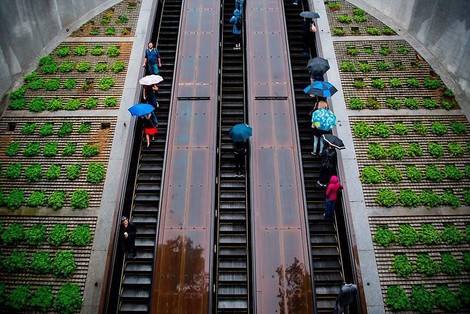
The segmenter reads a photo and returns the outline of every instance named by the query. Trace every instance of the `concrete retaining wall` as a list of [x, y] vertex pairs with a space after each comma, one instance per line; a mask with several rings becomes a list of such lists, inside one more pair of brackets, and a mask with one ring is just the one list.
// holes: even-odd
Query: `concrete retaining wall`
[[108, 1], [98, 0], [2, 0], [0, 9], [0, 100], [7, 90], [14, 85], [15, 81], [19, 79], [36, 67], [39, 57], [48, 54], [66, 37], [85, 22], [102, 11], [123, 0], [112, 0]]

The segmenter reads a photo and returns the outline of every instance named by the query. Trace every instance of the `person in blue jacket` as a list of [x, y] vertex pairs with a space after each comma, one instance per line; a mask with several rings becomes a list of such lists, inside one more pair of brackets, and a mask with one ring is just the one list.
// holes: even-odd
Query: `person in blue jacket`
[[238, 9], [241, 13], [242, 14], [243, 14], [244, 8], [244, 0], [235, 0], [235, 9]]
[[235, 45], [234, 49], [236, 50], [240, 50], [241, 48], [241, 41], [242, 23], [242, 19], [240, 10], [236, 9], [234, 10], [234, 14], [232, 17], [229, 22], [233, 24], [233, 31], [232, 31], [235, 37]]

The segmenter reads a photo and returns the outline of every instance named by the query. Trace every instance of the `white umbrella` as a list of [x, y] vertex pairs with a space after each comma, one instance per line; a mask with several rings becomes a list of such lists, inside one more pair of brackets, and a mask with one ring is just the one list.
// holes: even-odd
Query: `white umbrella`
[[150, 85], [157, 84], [163, 81], [163, 79], [160, 75], [156, 75], [152, 74], [144, 77], [139, 80], [139, 83], [142, 85]]

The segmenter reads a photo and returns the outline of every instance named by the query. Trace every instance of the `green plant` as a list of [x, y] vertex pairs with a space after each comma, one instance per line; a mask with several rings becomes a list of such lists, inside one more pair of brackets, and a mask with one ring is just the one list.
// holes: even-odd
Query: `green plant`
[[422, 313], [430, 313], [434, 306], [435, 302], [435, 298], [432, 292], [430, 291], [422, 285], [413, 285], [411, 291], [411, 305], [413, 309]]
[[28, 87], [24, 86], [20, 88], [19, 88], [9, 94], [11, 100], [21, 99], [24, 98], [25, 94], [27, 90], [27, 88]]
[[462, 272], [463, 268], [463, 267], [462, 263], [453, 256], [450, 252], [445, 252], [447, 253], [441, 253], [441, 270], [448, 275], [449, 275], [453, 276], [458, 275]]
[[120, 49], [116, 46], [110, 46], [107, 50], [107, 56], [110, 57], [116, 57], [120, 55]]
[[43, 206], [46, 201], [46, 197], [44, 192], [42, 191], [35, 191], [31, 193], [27, 200], [27, 205], [31, 207], [34, 207]]
[[407, 224], [400, 224], [397, 236], [397, 242], [402, 245], [406, 247], [409, 247], [413, 245], [419, 241], [419, 235], [418, 233], [411, 225]]
[[345, 31], [342, 28], [336, 27], [334, 28], [333, 29], [333, 35], [336, 36], [343, 36], [345, 35]]
[[46, 172], [45, 176], [47, 180], [55, 180], [59, 178], [60, 176], [61, 170], [61, 166], [59, 165], [51, 165]]
[[385, 83], [383, 79], [379, 78], [376, 78], [371, 80], [371, 86], [378, 89], [383, 90], [385, 87]]
[[77, 110], [81, 107], [81, 103], [80, 99], [68, 99], [64, 107], [65, 110]]
[[12, 110], [23, 110], [26, 106], [26, 99], [22, 98], [20, 99], [16, 99], [11, 102], [9, 106]]
[[82, 299], [79, 286], [77, 284], [65, 283], [58, 292], [56, 298], [54, 302], [54, 309], [59, 313], [66, 314], [70, 314], [74, 313], [81, 308], [82, 304]]
[[440, 205], [441, 201], [441, 200], [440, 196], [435, 193], [435, 192], [431, 190], [426, 189], [422, 191], [420, 195], [420, 201], [422, 205], [427, 207], [430, 208]]
[[405, 54], [404, 55], [408, 54], [409, 50], [409, 48], [405, 46], [398, 46], [397, 48], [397, 52], [401, 54]]
[[35, 123], [26, 123], [21, 130], [21, 134], [26, 135], [34, 133], [37, 127], [37, 124]]
[[66, 168], [66, 175], [67, 179], [71, 180], [75, 180], [76, 179], [80, 176], [81, 168], [82, 168], [80, 164], [73, 164], [67, 167]]
[[115, 81], [114, 78], [110, 77], [106, 77], [101, 79], [98, 85], [100, 89], [101, 90], [105, 91], [108, 90], [115, 85]]
[[446, 101], [442, 101], [441, 104], [442, 108], [447, 109], [445, 110], [450, 110], [454, 108], [455, 106], [455, 102], [453, 101], [448, 102]]
[[399, 78], [390, 78], [389, 83], [390, 87], [395, 88], [397, 88], [402, 87], [403, 83], [402, 82]]
[[393, 67], [397, 70], [404, 70], [405, 68], [405, 67], [402, 62], [398, 60], [394, 60], [393, 63]]
[[443, 180], [444, 176], [443, 172], [435, 165], [431, 164], [427, 164], [429, 165], [426, 165], [425, 172], [426, 178], [433, 181], [439, 182]]
[[111, 71], [115, 72], [113, 73], [118, 73], [122, 72], [125, 68], [125, 63], [122, 61], [116, 61], [111, 67]]
[[423, 136], [425, 136], [428, 132], [428, 128], [421, 122], [414, 122], [413, 125], [413, 130], [417, 133]]
[[77, 71], [82, 72], [88, 72], [91, 68], [91, 63], [89, 62], [81, 62], [77, 64], [75, 68], [76, 68]]
[[102, 45], [97, 45], [93, 47], [91, 51], [91, 55], [95, 56], [99, 56], [104, 54], [104, 49]]
[[383, 26], [382, 33], [385, 35], [393, 35], [396, 33], [389, 27], [385, 26], [384, 28]]
[[117, 103], [117, 99], [114, 97], [106, 97], [104, 101], [104, 106], [107, 107], [115, 107]]
[[440, 159], [443, 157], [444, 150], [443, 150], [442, 146], [434, 142], [428, 142], [428, 151], [431, 155], [431, 156], [435, 158]]
[[38, 98], [34, 98], [29, 105], [29, 110], [33, 112], [41, 112], [45, 110], [46, 104], [44, 98], [40, 97]]
[[438, 108], [439, 107], [439, 103], [436, 101], [432, 99], [428, 98], [424, 98], [423, 101], [423, 105], [426, 109], [433, 110]]
[[450, 127], [453, 132], [457, 135], [462, 135], [467, 134], [467, 130], [465, 124], [458, 121], [454, 121], [450, 122]]
[[7, 295], [6, 292], [6, 287], [4, 283], [0, 283], [0, 306], [5, 307]]
[[406, 310], [410, 308], [410, 300], [404, 289], [400, 286], [394, 285], [387, 287], [387, 294], [385, 299], [385, 303], [394, 311], [402, 310]]
[[402, 179], [402, 174], [400, 170], [394, 166], [388, 165], [383, 165], [384, 168], [383, 175], [386, 181], [396, 183], [400, 182]]
[[454, 165], [445, 165], [444, 169], [445, 177], [452, 180], [461, 180], [464, 176], [464, 174]]
[[52, 263], [52, 268], [53, 272], [56, 277], [63, 277], [68, 278], [75, 272], [76, 268], [76, 264], [74, 260], [74, 255], [73, 251], [58, 251], [56, 254], [54, 259]]
[[361, 174], [361, 182], [369, 184], [374, 184], [381, 183], [383, 179], [383, 176], [381, 172], [377, 167], [373, 166], [365, 166]]
[[68, 79], [63, 83], [62, 88], [65, 89], [70, 90], [75, 88], [76, 84], [76, 79]]
[[46, 105], [46, 109], [50, 111], [55, 111], [63, 109], [63, 103], [61, 98], [53, 98], [55, 99], [51, 99]]
[[92, 109], [97, 107], [98, 105], [98, 98], [92, 97], [90, 97], [86, 99], [84, 105], [82, 106], [86, 109]]
[[73, 131], [73, 126], [72, 122], [67, 122], [63, 123], [57, 132], [57, 135], [60, 137], [65, 137], [70, 135]]
[[368, 151], [367, 153], [369, 158], [378, 160], [387, 158], [389, 153], [388, 154], [388, 150], [384, 148], [381, 144], [377, 143], [370, 143], [368, 147]]
[[47, 206], [54, 209], [55, 210], [57, 210], [63, 207], [63, 204], [65, 200], [65, 193], [61, 191], [55, 191], [53, 192], [52, 192], [48, 199], [48, 203]]
[[130, 34], [132, 29], [133, 28], [127, 27], [123, 28], [121, 30], [121, 35], [126, 36]]
[[114, 27], [107, 27], [105, 30], [105, 35], [110, 36], [112, 36], [116, 34], [116, 28]]
[[470, 206], [470, 190], [466, 190], [468, 189], [464, 190], [463, 194], [464, 202], [467, 206]]
[[91, 234], [89, 225], [79, 225], [70, 233], [70, 237], [69, 240], [72, 245], [79, 246], [86, 246], [90, 244], [91, 240]]
[[352, 21], [352, 17], [345, 15], [338, 15], [337, 20], [341, 23], [351, 23]]
[[416, 207], [420, 205], [420, 200], [419, 195], [415, 194], [417, 193], [410, 189], [403, 189], [405, 190], [400, 190], [399, 199], [400, 204], [406, 207]]
[[39, 131], [39, 135], [43, 137], [45, 136], [49, 136], [53, 134], [53, 123], [49, 123], [47, 122], [46, 124], [45, 122]]
[[6, 155], [9, 156], [16, 156], [18, 154], [20, 146], [20, 143], [18, 142], [10, 142], [5, 152]]
[[89, 34], [90, 36], [94, 36], [99, 35], [99, 27], [94, 27], [90, 30]]
[[374, 36], [378, 36], [381, 35], [381, 31], [378, 28], [374, 27], [368, 27], [366, 30], [367, 33]]
[[384, 226], [378, 226], [376, 235], [374, 236], [374, 240], [378, 245], [382, 246], [387, 247], [393, 242], [394, 242], [396, 237], [394, 232], [393, 231], [389, 229], [387, 225], [382, 225]]
[[54, 246], [58, 246], [65, 242], [67, 240], [68, 236], [67, 230], [67, 226], [63, 224], [56, 224], [51, 230], [49, 234], [49, 238], [48, 241], [50, 245]]
[[[39, 78], [37, 71], [34, 71], [24, 76], [23, 79], [24, 82], [27, 83], [38, 80]], [[23, 92], [21, 97], [24, 96], [24, 92]], [[10, 96], [11, 98], [11, 93]], [[25, 89], [24, 91], [26, 91]]]
[[42, 224], [33, 224], [32, 227], [25, 231], [25, 238], [26, 242], [30, 245], [37, 246], [43, 244], [46, 240], [46, 229], [44, 225]]
[[79, 127], [78, 132], [78, 133], [82, 134], [85, 133], [89, 133], [91, 130], [91, 123], [87, 122], [82, 122]]
[[464, 152], [465, 152], [463, 147], [458, 143], [454, 142], [449, 142], [451, 143], [448, 143], [447, 147], [451, 156], [454, 157], [456, 157], [463, 156]]
[[129, 19], [127, 15], [121, 15], [116, 19], [116, 23], [120, 24], [127, 23]]
[[108, 66], [106, 62], [101, 62], [97, 64], [94, 69], [95, 72], [99, 72], [100, 73], [108, 71]]
[[373, 134], [382, 138], [387, 138], [391, 135], [391, 131], [389, 126], [386, 123], [380, 122], [375, 124], [373, 128]]
[[32, 164], [25, 169], [25, 175], [26, 179], [30, 182], [35, 182], [39, 181], [42, 177], [42, 168], [41, 164]]
[[42, 312], [46, 312], [52, 306], [54, 297], [52, 293], [52, 288], [48, 286], [39, 286], [38, 289], [33, 292], [32, 297], [30, 301], [30, 306], [34, 309]]
[[340, 70], [344, 72], [356, 72], [357, 70], [357, 69], [354, 63], [349, 61], [346, 61], [342, 63], [340, 67]]
[[470, 178], [470, 164], [466, 164], [464, 170], [465, 176], [468, 178]]
[[88, 53], [88, 49], [87, 46], [83, 45], [78, 45], [80, 46], [76, 46], [74, 50], [74, 54], [77, 56], [84, 56]]
[[95, 156], [99, 154], [100, 150], [99, 146], [96, 144], [85, 144], [82, 149], [82, 156], [85, 157], [91, 157]]
[[72, 208], [77, 209], [83, 209], [88, 207], [89, 205], [89, 196], [87, 191], [85, 190], [76, 190], [73, 194], [71, 200], [71, 204]]
[[392, 51], [390, 47], [386, 46], [382, 46], [380, 50], [379, 49], [379, 54], [386, 56], [392, 53]]
[[420, 87], [420, 83], [419, 83], [418, 79], [417, 79], [413, 77], [408, 79], [407, 79], [406, 83], [408, 87], [412, 88], [416, 88]]
[[47, 157], [52, 157], [57, 155], [58, 147], [58, 142], [54, 142], [56, 141], [52, 142], [49, 142], [45, 144], [43, 151], [43, 155]]
[[32, 255], [30, 264], [30, 268], [33, 273], [37, 273], [42, 274], [49, 273], [51, 270], [51, 260], [49, 252], [45, 252], [39, 251]]
[[9, 256], [3, 261], [3, 266], [7, 272], [19, 272], [24, 271], [27, 267], [27, 260], [26, 253], [25, 251], [13, 250]]
[[424, 276], [428, 277], [436, 275], [440, 270], [440, 264], [435, 261], [432, 258], [428, 253], [418, 253], [417, 255], [416, 264], [416, 268], [418, 272]]
[[75, 68], [75, 63], [72, 61], [65, 61], [58, 66], [58, 70], [65, 73], [70, 72]]
[[364, 48], [363, 46], [364, 53], [368, 54], [372, 54], [373, 52], [373, 48], [370, 46], [365, 46]]
[[44, 79], [38, 79], [33, 81], [32, 81], [28, 83], [27, 88], [31, 90], [38, 90], [44, 87], [45, 81]]
[[443, 94], [446, 97], [450, 97], [448, 98], [454, 97], [454, 93], [451, 89], [447, 88], [445, 88]]
[[14, 210], [22, 206], [22, 205], [24, 201], [24, 191], [19, 189], [16, 189], [11, 191], [7, 198], [7, 207], [12, 210]]
[[325, 3], [329, 9], [333, 10], [331, 11], [336, 11], [341, 9], [340, 3], [339, 3], [336, 1], [329, 1]]
[[410, 143], [407, 150], [406, 155], [409, 157], [419, 157], [423, 155], [423, 151], [418, 143]]
[[441, 136], [447, 133], [448, 131], [447, 127], [443, 124], [439, 122], [433, 122], [431, 125], [431, 132], [436, 135]]
[[24, 238], [24, 228], [23, 224], [20, 224], [14, 223], [10, 225], [4, 230], [4, 231], [1, 236], [3, 244], [3, 245], [8, 246], [13, 246], [21, 242]]
[[439, 244], [441, 240], [440, 239], [440, 234], [432, 224], [421, 224], [421, 229], [419, 232], [421, 242], [422, 242], [426, 245], [430, 245]]
[[76, 144], [74, 143], [67, 143], [64, 148], [62, 152], [62, 155], [65, 156], [71, 156], [75, 153], [76, 149]]
[[347, 45], [346, 50], [347, 55], [355, 56], [359, 54], [359, 49], [357, 47], [353, 46], [348, 46]]
[[410, 274], [414, 271], [416, 267], [411, 263], [406, 255], [407, 254], [399, 254], [394, 256], [391, 271], [395, 273], [399, 276], [404, 278], [408, 278]]
[[368, 61], [363, 61], [365, 62], [359, 62], [359, 70], [362, 72], [366, 73], [372, 71], [372, 67], [371, 65], [366, 62]]
[[[468, 271], [469, 269], [470, 271], [470, 252], [463, 252], [463, 263], [464, 269]], [[470, 226], [467, 226], [467, 230], [468, 228]]]
[[44, 82], [44, 88], [47, 92], [48, 91], [58, 90], [60, 86], [60, 79], [50, 79]]
[[98, 183], [102, 181], [104, 179], [105, 175], [105, 168], [103, 163], [90, 163], [88, 168], [87, 175], [87, 181], [91, 183]]
[[442, 242], [443, 242], [450, 245], [455, 245], [459, 244], [463, 241], [464, 237], [461, 231], [459, 231], [453, 224], [451, 225], [447, 225], [444, 229], [441, 234], [441, 238]]
[[434, 90], [438, 89], [440, 86], [440, 81], [439, 79], [425, 78], [423, 82], [423, 84], [426, 88]]
[[456, 292], [452, 291], [447, 285], [438, 285], [435, 290], [435, 293], [436, 303], [438, 307], [444, 310], [448, 310], [449, 311], [458, 309], [461, 305], [460, 301]]
[[41, 66], [54, 63], [55, 62], [53, 57], [50, 55], [46, 55], [48, 56], [44, 56], [40, 58], [39, 62], [39, 66]]
[[8, 179], [18, 179], [20, 176], [22, 172], [22, 164], [20, 163], [16, 163], [14, 164], [10, 164], [7, 169], [5, 175]]
[[366, 83], [364, 82], [363, 78], [354, 78], [353, 85], [353, 87], [358, 89], [362, 89], [366, 87]]
[[363, 139], [370, 137], [370, 136], [372, 133], [372, 128], [367, 122], [361, 121], [360, 122], [356, 122], [353, 127], [354, 136]]
[[398, 99], [389, 97], [387, 97], [386, 100], [386, 104], [389, 109], [391, 109], [396, 110], [401, 109], [402, 105], [402, 101]]
[[68, 56], [70, 54], [71, 50], [70, 46], [61, 46], [57, 48], [56, 54], [60, 57], [62, 58]]
[[8, 296], [7, 305], [12, 309], [18, 311], [27, 309], [29, 305], [29, 301], [31, 298], [31, 294], [29, 286], [23, 285], [18, 285], [20, 286], [16, 286], [16, 288], [12, 290]]
[[27, 157], [37, 156], [41, 150], [41, 147], [38, 142], [30, 142], [26, 147], [23, 152], [23, 155]]
[[367, 21], [367, 17], [364, 15], [355, 15], [353, 18], [355, 22], [360, 23], [365, 22]]
[[57, 71], [59, 66], [58, 65], [56, 62], [53, 62], [53, 63], [42, 65], [41, 68], [42, 73], [47, 74], [55, 74]]
[[398, 197], [396, 193], [392, 190], [388, 188], [380, 188], [376, 196], [376, 201], [379, 205], [390, 208], [391, 207], [395, 205], [398, 201]]
[[382, 71], [388, 71], [391, 67], [392, 66], [388, 63], [384, 61], [377, 61], [376, 67], [377, 65], [377, 70]]
[[405, 148], [399, 144], [395, 143], [392, 143], [389, 148], [388, 153], [388, 155], [391, 159], [400, 160], [404, 158], [406, 156], [407, 152]]

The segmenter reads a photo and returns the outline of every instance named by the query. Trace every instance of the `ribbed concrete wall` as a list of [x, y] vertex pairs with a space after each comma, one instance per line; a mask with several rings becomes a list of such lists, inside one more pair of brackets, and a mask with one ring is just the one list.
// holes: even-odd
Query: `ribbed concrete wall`
[[47, 54], [64, 38], [68, 36], [71, 32], [92, 17], [107, 8], [123, 0], [112, 0], [108, 1], [98, 0], [1, 0], [0, 9], [0, 100], [14, 81], [36, 67], [35, 63], [40, 56]]
[[[459, 87], [460, 91], [452, 86], [449, 86], [455, 90], [460, 104], [466, 107], [466, 110], [470, 105], [470, 0], [464, 0], [364, 0], [350, 0], [349, 2], [362, 8], [379, 18], [384, 16], [396, 24], [391, 26], [398, 26], [411, 37], [427, 49], [430, 55], [422, 54], [430, 64], [440, 64], [448, 73], [450, 77]], [[444, 80], [448, 85], [453, 83], [446, 81], [444, 76]], [[384, 19], [380, 19], [388, 24]]]

